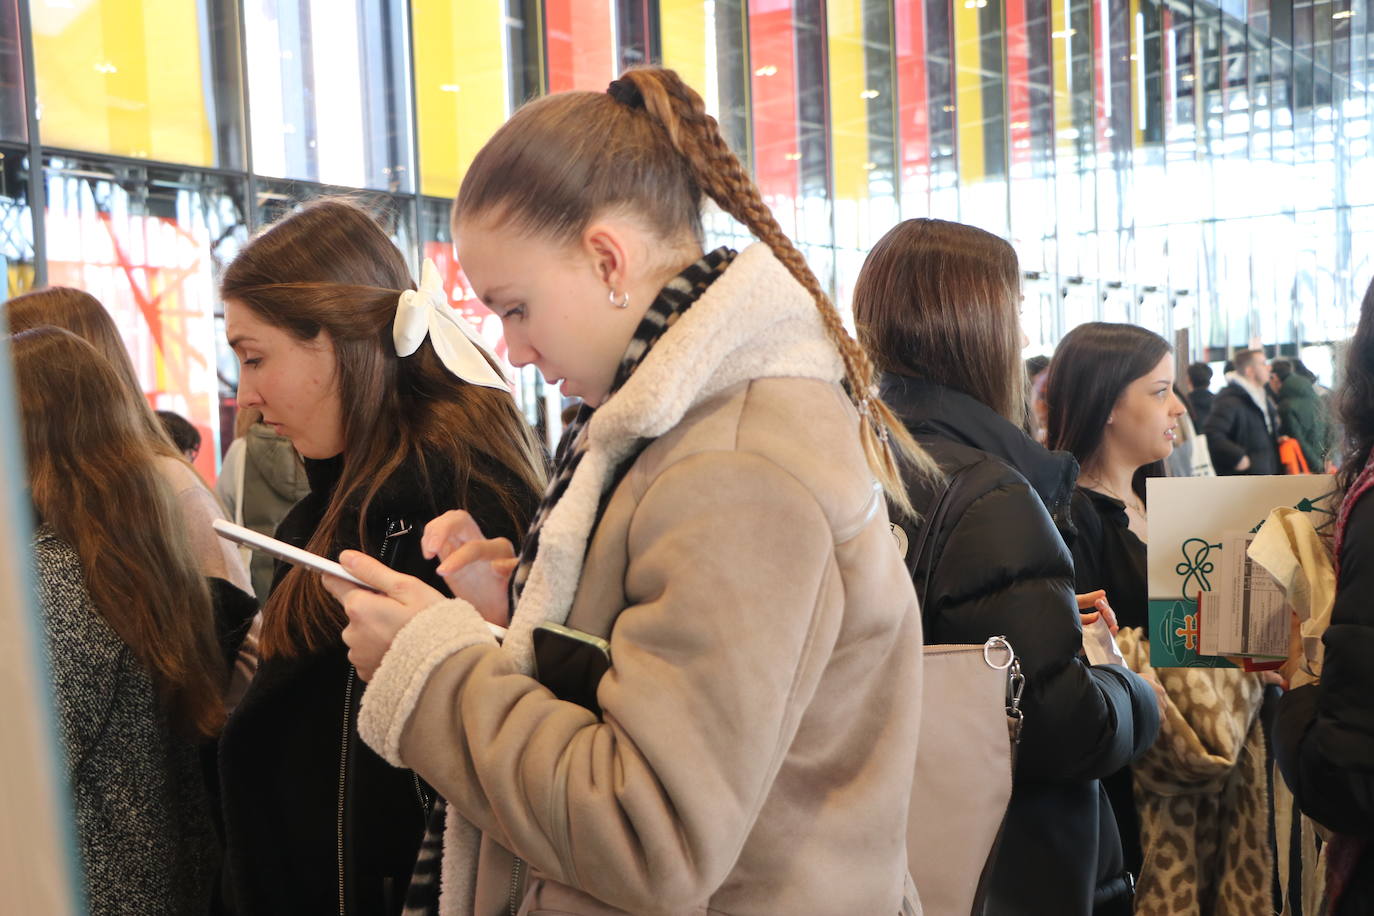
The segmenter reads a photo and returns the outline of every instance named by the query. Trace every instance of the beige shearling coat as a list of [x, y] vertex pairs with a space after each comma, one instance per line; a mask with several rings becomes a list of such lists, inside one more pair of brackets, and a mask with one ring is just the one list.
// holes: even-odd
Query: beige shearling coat
[[[637, 372], [589, 421], [590, 450], [541, 532], [540, 550], [503, 647], [497, 647], [470, 605], [455, 599], [424, 610], [400, 632], [365, 696], [359, 731], [384, 757], [415, 769], [450, 801], [440, 908], [444, 913], [506, 914], [511, 901], [514, 852], [529, 864], [518, 912], [580, 914], [896, 914], [904, 901], [906, 817], [919, 729], [922, 636], [914, 592], [889, 527], [883, 496], [868, 469], [857, 437], [858, 417], [837, 382], [842, 371], [809, 297], [763, 245], [747, 249], [655, 346]], [[529, 675], [529, 629], [545, 619], [609, 638], [613, 665], [597, 689], [602, 716], [557, 699]], [[601, 483], [642, 438], [652, 438], [614, 492], [593, 532]], [[464, 820], [482, 830], [480, 868], [471, 873], [477, 845]]]

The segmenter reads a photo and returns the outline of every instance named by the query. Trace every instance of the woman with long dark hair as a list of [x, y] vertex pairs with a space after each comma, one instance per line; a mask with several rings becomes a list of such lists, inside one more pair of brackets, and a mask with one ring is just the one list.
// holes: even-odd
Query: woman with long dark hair
[[94, 347], [63, 329], [36, 326], [11, 338], [30, 493], [37, 516], [34, 561], [59, 729], [67, 762], [86, 901], [91, 914], [187, 914], [208, 912], [220, 858], [211, 797], [200, 758], [201, 748], [217, 736], [224, 722], [228, 661], [217, 638], [215, 598], [237, 595], [252, 608], [252, 600], [221, 580], [213, 590], [198, 568], [194, 551], [179, 527], [180, 509], [147, 434], [145, 407]]
[[[1066, 525], [1077, 468], [1071, 456], [1047, 451], [1022, 431], [1027, 407], [1019, 321], [1020, 271], [1010, 244], [978, 228], [940, 220], [918, 219], [899, 223], [872, 250], [855, 287], [854, 308], [861, 339], [882, 371], [881, 395], [941, 467], [947, 484], [913, 472], [907, 480], [911, 503], [924, 519], [941, 500], [940, 525], [931, 532], [930, 569], [914, 570], [928, 643], [978, 643], [1005, 634], [1020, 658], [1027, 680], [1024, 726], [1004, 834], [992, 868], [989, 912], [1078, 914], [1129, 911], [1130, 877], [1123, 865], [1116, 826], [1097, 780], [1129, 763], [1155, 738], [1159, 712], [1150, 686], [1125, 668], [1085, 664], [1070, 554], [1056, 524]], [[921, 542], [921, 523], [903, 520], [907, 544]]]
[[1163, 474], [1163, 464], [1173, 450], [1186, 409], [1174, 390], [1175, 359], [1168, 342], [1154, 332], [1128, 324], [1088, 323], [1071, 330], [1059, 344], [1051, 364], [1047, 392], [1049, 441], [1053, 447], [1071, 453], [1082, 465], [1071, 509], [1077, 533], [1072, 545], [1078, 591], [1105, 590], [1121, 629], [1116, 636], [1129, 667], [1159, 685], [1166, 704], [1159, 740], [1131, 766], [1104, 779], [1121, 832], [1127, 867], [1137, 874], [1135, 912], [1144, 916], [1265, 911], [1270, 904], [1268, 880], [1269, 868], [1264, 736], [1258, 715], [1263, 693], [1260, 676], [1236, 670], [1154, 669], [1149, 665], [1146, 478]]
[[[543, 456], [492, 358], [463, 329], [430, 263], [417, 290], [401, 253], [367, 212], [343, 201], [325, 200], [307, 205], [257, 236], [228, 267], [222, 282], [226, 335], [240, 361], [239, 404], [255, 410], [303, 456], [310, 489], [276, 529], [278, 538], [332, 558], [347, 548], [361, 550], [440, 589], [443, 581], [420, 545], [425, 524], [447, 510], [462, 509], [498, 535], [517, 540], [528, 524], [544, 480]], [[414, 773], [390, 766], [358, 739], [358, 709], [367, 698], [339, 635], [347, 620], [315, 572], [279, 565], [262, 615], [260, 671], [226, 727], [220, 756], [227, 826], [229, 903], [238, 914], [399, 914], [434, 794]]]
[[1327, 848], [1329, 893], [1332, 914], [1344, 916], [1374, 912], [1374, 601], [1374, 499], [1365, 498], [1374, 487], [1374, 286], [1372, 282], [1363, 300], [1359, 325], [1348, 349], [1340, 407], [1347, 456], [1337, 479], [1343, 496], [1336, 531], [1337, 594], [1329, 628], [1323, 638], [1324, 656], [1319, 681], [1289, 691], [1280, 703], [1274, 746], [1279, 765], [1303, 812], [1336, 834]]

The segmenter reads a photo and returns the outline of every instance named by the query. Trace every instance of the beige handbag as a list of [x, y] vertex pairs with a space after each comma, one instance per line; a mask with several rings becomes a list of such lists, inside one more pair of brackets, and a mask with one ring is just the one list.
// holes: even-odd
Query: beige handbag
[[1015, 748], [1021, 729], [1020, 700], [1025, 681], [1013, 650], [1005, 637], [994, 636], [983, 645], [930, 645], [925, 647], [922, 713], [915, 777], [909, 808], [907, 835], [908, 863], [924, 916], [965, 916], [982, 913], [988, 874], [1011, 794]]

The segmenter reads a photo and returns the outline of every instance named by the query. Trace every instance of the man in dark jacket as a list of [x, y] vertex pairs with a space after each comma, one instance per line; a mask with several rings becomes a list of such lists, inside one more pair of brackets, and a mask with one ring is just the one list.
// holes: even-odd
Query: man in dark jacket
[[1228, 376], [1229, 383], [1216, 397], [1204, 429], [1214, 467], [1218, 475], [1267, 475], [1281, 473], [1276, 440], [1277, 414], [1266, 392], [1271, 370], [1262, 350], [1246, 350], [1237, 353], [1234, 359], [1235, 371]]
[[1273, 365], [1274, 375], [1280, 380], [1277, 387], [1278, 413], [1282, 432], [1298, 441], [1309, 468], [1314, 473], [1322, 473], [1326, 467], [1330, 441], [1330, 432], [1325, 408], [1310, 377], [1299, 368], [1300, 363], [1291, 363], [1286, 360], [1276, 360]]
[[1214, 371], [1204, 362], [1195, 362], [1187, 367], [1187, 375], [1189, 387], [1188, 400], [1192, 420], [1196, 428], [1201, 429], [1209, 416], [1215, 395], [1209, 390]]
[[[883, 378], [882, 395], [948, 477], [949, 489], [912, 470], [905, 479], [921, 521], [902, 520], [910, 569], [918, 555], [930, 557], [925, 569], [914, 570], [927, 644], [981, 643], [994, 634], [1005, 635], [1018, 655], [1027, 681], [1024, 703], [1025, 721], [1002, 841], [990, 872], [989, 913], [1078, 915], [1130, 912], [1131, 876], [1126, 874], [1118, 828], [1099, 780], [1129, 764], [1151, 746], [1159, 729], [1159, 705], [1149, 684], [1122, 666], [1089, 666], [1080, 655], [1082, 632], [1075, 599], [1073, 560], [1056, 524], [1071, 530], [1069, 502], [1077, 476], [1077, 463], [1065, 453], [1050, 453], [981, 401], [929, 380], [891, 374]], [[923, 525], [931, 525], [927, 547]]]

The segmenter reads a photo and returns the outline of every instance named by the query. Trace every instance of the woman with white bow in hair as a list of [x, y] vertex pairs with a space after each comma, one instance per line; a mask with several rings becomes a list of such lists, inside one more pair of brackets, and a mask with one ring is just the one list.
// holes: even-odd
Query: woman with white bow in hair
[[[452, 309], [435, 266], [427, 260], [418, 291], [402, 255], [368, 214], [347, 202], [323, 199], [285, 218], [250, 243], [225, 272], [222, 286], [228, 341], [241, 362], [238, 404], [261, 410], [264, 422], [291, 441], [304, 460], [311, 491], [284, 517], [276, 537], [324, 556], [355, 548], [442, 590], [445, 585], [419, 544], [426, 523], [450, 509], [465, 509], [483, 528], [519, 543], [539, 499], [545, 476], [543, 453], [516, 406], [495, 361]], [[399, 914], [435, 793], [413, 773], [391, 767], [357, 738], [357, 713], [365, 685], [357, 678], [340, 637], [345, 615], [312, 571], [278, 564], [261, 623], [262, 668], [224, 730], [220, 754], [227, 848], [224, 903], [230, 912], [255, 915], [308, 913]]]

